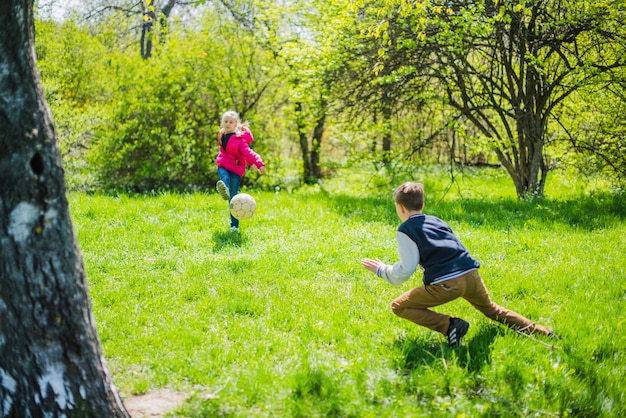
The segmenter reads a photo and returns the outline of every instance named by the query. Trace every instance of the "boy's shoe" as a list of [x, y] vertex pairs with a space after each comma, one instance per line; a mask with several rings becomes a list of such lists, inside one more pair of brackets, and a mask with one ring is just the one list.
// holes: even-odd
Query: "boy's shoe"
[[233, 232], [239, 232], [239, 228], [235, 226], [231, 226], [231, 227], [230, 231]]
[[448, 341], [450, 347], [458, 347], [460, 343], [461, 338], [467, 333], [469, 327], [469, 323], [459, 318], [452, 317], [454, 318], [450, 318], [450, 324], [447, 335]]
[[229, 200], [230, 198], [230, 193], [224, 182], [220, 179], [216, 184], [216, 188], [219, 193], [224, 200]]

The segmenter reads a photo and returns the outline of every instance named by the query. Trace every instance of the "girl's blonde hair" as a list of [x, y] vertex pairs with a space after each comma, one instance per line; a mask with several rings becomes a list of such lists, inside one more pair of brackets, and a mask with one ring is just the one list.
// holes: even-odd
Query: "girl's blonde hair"
[[227, 117], [228, 118], [234, 119], [239, 123], [237, 124], [241, 124], [241, 120], [239, 115], [236, 111], [232, 110], [227, 110], [229, 111], [224, 112], [221, 117], [221, 123], [223, 123]]
[[233, 119], [237, 121], [237, 126], [235, 130], [237, 133], [241, 133], [242, 129], [248, 127], [248, 123], [247, 121], [243, 123], [242, 122], [239, 113], [233, 110], [229, 110], [225, 112], [224, 112], [221, 117], [221, 124], [223, 124], [225, 119], [229, 118]]

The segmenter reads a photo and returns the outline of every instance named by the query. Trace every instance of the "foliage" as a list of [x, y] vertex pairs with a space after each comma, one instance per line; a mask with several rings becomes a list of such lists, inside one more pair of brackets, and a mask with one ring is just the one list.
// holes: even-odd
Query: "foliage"
[[[561, 124], [555, 128], [552, 135], [556, 139], [561, 140], [562, 148], [567, 156], [563, 160], [572, 161], [583, 173], [590, 173], [601, 172], [607, 174], [613, 181], [616, 187], [624, 187], [626, 183], [626, 135], [623, 115], [626, 109], [626, 83], [621, 73], [616, 80], [607, 80], [600, 82], [588, 89], [584, 89], [575, 95], [576, 100], [569, 103], [562, 110], [565, 115]], [[603, 103], [602, 110], [598, 109], [597, 103]]]
[[621, 254], [626, 236], [624, 194], [608, 194], [603, 188], [569, 175], [555, 172], [554, 187], [546, 187], [547, 198], [534, 203], [518, 200], [503, 169], [458, 176], [452, 188], [447, 174], [432, 168], [411, 174], [426, 181], [428, 212], [445, 218], [482, 265], [481, 272], [495, 300], [557, 330], [562, 339], [557, 342], [520, 336], [486, 319], [462, 300], [441, 308], [471, 322], [465, 345], [455, 351], [445, 347], [445, 338], [392, 315], [388, 308], [391, 299], [420, 282], [419, 274], [400, 289], [386, 284], [359, 266], [361, 256], [378, 257], [389, 263], [398, 258], [394, 235], [398, 222], [391, 200], [391, 184], [381, 189], [371, 188], [374, 180], [354, 172], [342, 173], [323, 187], [304, 187], [292, 193], [253, 192], [258, 205], [254, 218], [242, 223], [241, 235], [228, 232], [228, 205], [215, 193], [174, 194], [166, 193], [138, 197], [71, 194], [72, 215], [86, 265], [94, 313], [107, 362], [123, 397], [167, 386], [190, 393], [190, 401], [175, 414], [182, 417], [219, 416], [245, 417], [296, 416], [590, 416], [616, 417], [625, 415], [623, 376], [626, 368], [624, 321], [624, 259]]
[[[167, 43], [147, 62], [134, 52], [119, 50], [118, 39], [105, 34], [90, 36], [85, 29], [79, 29], [71, 22], [60, 28], [56, 35], [60, 44], [71, 45], [60, 52], [51, 50], [56, 44], [41, 46], [40, 60], [46, 93], [54, 114], [61, 117], [62, 140], [67, 146], [68, 167], [77, 175], [85, 170], [85, 154], [91, 171], [90, 178], [96, 188], [135, 191], [146, 191], [163, 188], [184, 190], [212, 185], [216, 178], [214, 160], [217, 149], [215, 140], [221, 113], [230, 108], [238, 110], [244, 119], [250, 120], [255, 131], [256, 146], [262, 145], [267, 122], [256, 124], [255, 113], [273, 114], [263, 102], [277, 77], [277, 71], [270, 68], [270, 56], [255, 47], [255, 38], [230, 21], [207, 12], [202, 28], [196, 32], [186, 33], [180, 28], [169, 33]], [[78, 75], [65, 77], [56, 69], [73, 60], [78, 64], [70, 70]], [[57, 25], [42, 23], [39, 30], [43, 38]], [[93, 45], [99, 52], [90, 56], [84, 45]], [[97, 94], [86, 96], [104, 85]], [[90, 62], [88, 67], [79, 65], [84, 61]], [[72, 52], [79, 58], [67, 57]], [[68, 116], [71, 110], [80, 112]], [[80, 159], [70, 158], [79, 153]], [[61, 84], [70, 82], [76, 83], [68, 86]]]
[[[277, 38], [268, 39], [269, 46], [284, 65], [284, 76], [287, 99], [282, 111], [288, 128], [298, 142], [301, 159], [303, 183], [315, 184], [324, 177], [322, 157], [327, 139], [328, 123], [331, 116], [331, 104], [333, 92], [343, 91], [344, 86], [339, 83], [335, 72], [341, 61], [340, 51], [335, 44], [341, 39], [338, 33], [338, 28], [343, 27], [351, 19], [343, 13], [346, 9], [346, 2], [342, 0], [335, 1], [314, 1], [303, 4], [296, 3], [283, 5], [278, 9], [275, 2], [264, 3], [264, 16], [271, 15], [272, 19], [264, 19], [264, 24], [273, 28], [270, 32], [280, 34]], [[332, 25], [327, 24], [332, 20]]]
[[[169, 18], [167, 36], [161, 36], [150, 59], [142, 61], [138, 53], [140, 4], [117, 0], [108, 7], [97, 3], [98, 13], [92, 12], [87, 20], [71, 19], [61, 23], [42, 21], [37, 22], [37, 51], [44, 89], [54, 115], [70, 188], [82, 190], [109, 189], [145, 191], [155, 189], [197, 189], [211, 186], [216, 178], [212, 162], [217, 149], [214, 140], [219, 114], [232, 107], [250, 121], [256, 140], [254, 145], [268, 163], [270, 176], [246, 178], [267, 189], [305, 182], [316, 183], [326, 179], [347, 163], [367, 161], [373, 170], [386, 169], [391, 177], [408, 165], [428, 163], [505, 164], [518, 194], [542, 192], [548, 172], [575, 150], [584, 151], [578, 158], [582, 166], [593, 169], [603, 168], [619, 181], [622, 121], [619, 117], [620, 77], [624, 36], [619, 21], [619, 8], [610, 8], [611, 2], [570, 2], [561, 8], [558, 2], [456, 2], [448, 8], [443, 2], [317, 0], [306, 2], [245, 1], [195, 2], [195, 7], [178, 3]], [[611, 111], [604, 118], [587, 112], [595, 107]]]
[[207, 181], [206, 176], [215, 153], [209, 146], [209, 138], [213, 138], [216, 130], [210, 121], [215, 111], [203, 96], [203, 80], [193, 71], [193, 67], [176, 65], [176, 57], [161, 55], [152, 59], [149, 64], [137, 59], [124, 61], [120, 80], [131, 81], [125, 89], [121, 87], [109, 120], [97, 127], [95, 142], [91, 150], [91, 163], [97, 168], [102, 187], [141, 191], [169, 187], [201, 186]]
[[403, 86], [420, 89], [423, 83], [415, 83], [416, 78], [436, 85], [435, 89], [445, 99], [446, 103], [490, 140], [500, 162], [508, 171], [515, 184], [518, 195], [542, 195], [549, 168], [543, 155], [548, 122], [556, 117], [555, 108], [574, 91], [585, 86], [599, 74], [622, 66], [623, 33], [619, 24], [620, 14], [610, 2], [571, 2], [564, 8], [559, 1], [525, 2], [493, 2], [471, 1], [453, 4], [437, 1], [418, 2], [415, 8], [412, 1], [399, 0], [388, 2], [373, 2], [374, 7], [366, 9], [371, 37], [379, 42], [377, 74], [382, 79], [393, 78], [406, 81]]
[[73, 19], [60, 23], [49, 21], [38, 21], [36, 27], [36, 45], [38, 66], [44, 86], [45, 96], [54, 116], [55, 126], [59, 141], [59, 147], [63, 157], [67, 186], [73, 190], [89, 190], [95, 185], [95, 179], [93, 171], [86, 162], [86, 154], [90, 147], [93, 134], [93, 127], [99, 123], [103, 117], [104, 109], [99, 103], [111, 99], [115, 92], [115, 85], [111, 81], [106, 65], [107, 47], [96, 38], [90, 35], [86, 29], [81, 27]]

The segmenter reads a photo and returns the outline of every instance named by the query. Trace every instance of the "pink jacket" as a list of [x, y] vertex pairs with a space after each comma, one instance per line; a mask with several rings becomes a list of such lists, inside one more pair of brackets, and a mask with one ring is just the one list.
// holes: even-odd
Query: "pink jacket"
[[251, 130], [245, 129], [241, 133], [233, 135], [229, 138], [226, 149], [222, 148], [222, 135], [221, 131], [218, 135], [220, 150], [216, 159], [216, 163], [218, 167], [222, 167], [242, 177], [245, 173], [246, 169], [246, 164], [255, 166], [259, 168], [265, 165], [262, 159], [257, 153], [250, 149], [248, 144], [254, 140]]

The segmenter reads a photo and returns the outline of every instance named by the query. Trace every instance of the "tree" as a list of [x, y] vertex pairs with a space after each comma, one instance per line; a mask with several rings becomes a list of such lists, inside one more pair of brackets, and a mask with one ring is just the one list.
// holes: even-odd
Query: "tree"
[[[303, 169], [302, 176], [303, 182], [307, 184], [316, 184], [322, 177], [320, 164], [323, 138], [329, 109], [329, 101], [330, 81], [320, 74], [316, 73], [321, 67], [311, 63], [309, 58], [303, 56], [297, 61], [303, 66], [296, 68], [290, 65], [288, 80], [290, 93], [294, 111], [293, 118], [295, 124], [301, 156]], [[299, 53], [309, 51], [301, 44], [302, 48]]]
[[152, 0], [142, 0], [142, 6], [143, 10], [142, 19], [143, 19], [140, 46], [141, 57], [145, 59], [151, 58], [153, 34], [152, 29], [158, 13], [158, 19], [160, 27], [160, 33], [163, 37], [167, 34], [168, 28], [168, 22], [167, 20], [173, 8], [176, 4], [178, 0], [167, 0], [159, 12]]
[[51, 116], [44, 98], [35, 62], [33, 0], [6, 0], [0, 3], [0, 60], [3, 69], [0, 75], [0, 249], [0, 417], [45, 416], [128, 417], [107, 370], [93, 320], [82, 258], [73, 232], [65, 190], [63, 169]]
[[[133, 32], [140, 30], [139, 50], [142, 58], [149, 59], [152, 55], [153, 42], [155, 38], [162, 43], [167, 35], [169, 28], [168, 20], [175, 6], [182, 3], [183, 6], [194, 5], [204, 1], [200, 0], [192, 1], [168, 0], [110, 0], [103, 2], [99, 0], [83, 0], [78, 4], [69, 6], [70, 11], [81, 15], [86, 19], [102, 24], [112, 24], [110, 20], [119, 22], [120, 17], [131, 18], [134, 22]], [[53, 0], [46, 0], [45, 9], [53, 9], [57, 7]], [[157, 32], [153, 31], [156, 26]], [[137, 21], [141, 23], [136, 25]]]
[[180, 190], [213, 187], [217, 177], [214, 163], [218, 145], [216, 138], [221, 114], [228, 109], [238, 110], [243, 120], [249, 120], [256, 139], [254, 147], [263, 147], [263, 121], [256, 120], [255, 115], [260, 114], [265, 120], [273, 113], [264, 109], [265, 96], [272, 91], [278, 75], [268, 53], [259, 47], [254, 35], [225, 15], [224, 11], [207, 9], [199, 27], [186, 31], [174, 26], [169, 34], [167, 44], [151, 57], [149, 65], [137, 56], [116, 58], [119, 54], [111, 53], [101, 65], [115, 72], [108, 78], [119, 87], [115, 96], [111, 99], [110, 116], [94, 129], [87, 160], [91, 163], [100, 187], [141, 192], [174, 188]]
[[[252, 42], [270, 56], [267, 62], [271, 61], [272, 69], [265, 70], [272, 85], [272, 90], [277, 91], [286, 85], [289, 97], [285, 113], [287, 123], [281, 123], [284, 132], [296, 131], [295, 138], [299, 146], [302, 162], [302, 178], [304, 183], [316, 183], [321, 177], [320, 156], [328, 109], [328, 91], [327, 82], [321, 76], [325, 54], [321, 52], [315, 38], [318, 34], [312, 26], [319, 25], [321, 11], [317, 2], [279, 4], [272, 0], [251, 1], [219, 0], [220, 5], [228, 12], [239, 29], [231, 28], [231, 40], [236, 40], [239, 32], [250, 38]], [[245, 105], [254, 90], [239, 90], [233, 87], [232, 92], [242, 91], [241, 97], [234, 97], [233, 103]], [[260, 84], [257, 80], [256, 85], [264, 88], [258, 92], [267, 95], [270, 83]], [[234, 80], [243, 85], [247, 83], [237, 77], [237, 72], [231, 70]], [[250, 103], [256, 107], [261, 98], [261, 94], [254, 94], [255, 100]], [[243, 105], [239, 111], [242, 115], [251, 109]], [[259, 79], [253, 73], [245, 74], [250, 80]], [[246, 67], [254, 69], [257, 65], [251, 62]], [[232, 65], [229, 59], [224, 62], [224, 66]], [[294, 129], [289, 129], [290, 122], [294, 125]], [[311, 43], [315, 44], [316, 48], [311, 48]]]
[[[432, 1], [418, 2], [417, 7], [410, 0], [395, 0], [369, 11], [379, 18], [372, 34], [388, 39], [387, 45], [405, 56], [404, 60], [387, 61], [388, 52], [381, 48], [380, 66], [397, 65], [393, 69], [400, 72], [408, 65], [402, 62], [418, 63], [413, 70], [431, 83], [438, 83], [449, 105], [489, 138], [501, 164], [505, 167], [514, 182], [518, 196], [542, 196], [549, 167], [544, 154], [549, 123], [557, 118], [555, 110], [576, 90], [587, 85], [600, 74], [625, 65], [620, 40], [622, 36], [619, 12], [609, 0], [596, 2], [547, 0], [535, 1], [518, 0], [513, 2], [472, 0], [462, 1]], [[391, 38], [388, 33], [400, 34], [401, 39]], [[389, 30], [391, 24], [399, 26]]]
[[[417, 53], [410, 55], [405, 53], [402, 44], [406, 42], [406, 28], [399, 22], [400, 16], [388, 15], [384, 25], [376, 26], [381, 20], [378, 14], [368, 15], [369, 7], [341, 14], [351, 16], [339, 24], [334, 24], [337, 33], [332, 54], [337, 63], [333, 69], [336, 85], [341, 87], [334, 89], [335, 108], [341, 108], [342, 116], [357, 129], [371, 143], [366, 147], [357, 147], [376, 168], [384, 167], [390, 172], [422, 157], [424, 149], [431, 146], [441, 130], [432, 118], [432, 111], [442, 112], [440, 102], [426, 101], [427, 93], [432, 89], [419, 75], [418, 69], [425, 60]], [[434, 132], [428, 133], [428, 127], [435, 127]], [[380, 61], [384, 55], [384, 66]], [[345, 5], [347, 12], [350, 7]]]
[[303, 170], [303, 181], [308, 184], [316, 184], [322, 177], [322, 155], [323, 141], [332, 109], [335, 91], [345, 88], [339, 82], [339, 67], [344, 66], [336, 46], [339, 31], [348, 24], [347, 3], [343, 0], [315, 0], [304, 4], [294, 4], [291, 10], [285, 14], [289, 17], [278, 20], [277, 29], [284, 34], [280, 44], [276, 49], [278, 54], [286, 64], [286, 78], [288, 82], [293, 113], [292, 117], [294, 122], [300, 147]]

